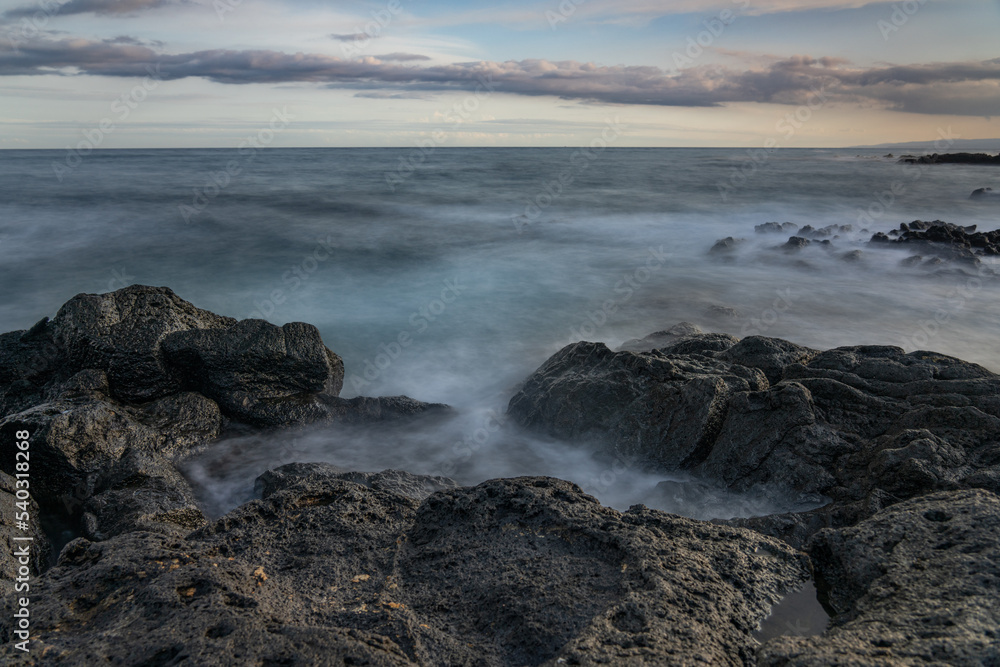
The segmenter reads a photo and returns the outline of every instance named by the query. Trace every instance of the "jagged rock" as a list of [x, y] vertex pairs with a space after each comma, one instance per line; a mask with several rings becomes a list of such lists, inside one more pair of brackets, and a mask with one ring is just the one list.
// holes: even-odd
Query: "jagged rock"
[[[15, 593], [15, 580], [25, 572], [21, 568], [27, 568], [27, 577], [22, 577], [22, 586], [26, 580], [28, 584], [45, 569], [49, 561], [51, 546], [41, 524], [41, 517], [38, 505], [30, 494], [30, 477], [27, 478], [27, 488], [24, 483], [18, 488], [17, 479], [0, 471], [0, 564], [0, 599]], [[27, 500], [17, 497], [18, 490], [29, 492]], [[23, 483], [26, 478], [20, 478]]]
[[164, 365], [160, 347], [162, 340], [170, 333], [195, 329], [214, 329], [232, 326], [237, 320], [204, 311], [181, 299], [167, 287], [133, 286], [103, 295], [78, 295], [65, 304], [51, 322], [34, 336], [50, 339], [59, 349], [59, 357], [73, 373], [88, 368], [100, 369], [107, 373], [111, 396], [124, 401], [144, 401], [164, 396], [180, 389], [176, 380]]
[[26, 411], [11, 415], [0, 421], [0, 438], [11, 443], [14, 431], [27, 429], [31, 434], [31, 448], [36, 457], [32, 467], [34, 485], [41, 494], [39, 498], [45, 510], [71, 516], [78, 514], [82, 502], [89, 498], [107, 473], [130, 451], [157, 458], [165, 462], [189, 452], [198, 445], [204, 444], [220, 435], [223, 421], [218, 407], [208, 399], [195, 393], [180, 393], [135, 408], [107, 398], [102, 401], [95, 397], [69, 398], [39, 405]]
[[101, 540], [130, 531], [139, 530], [184, 535], [206, 524], [207, 519], [199, 506], [194, 493], [187, 481], [173, 465], [167, 463], [159, 456], [130, 448], [121, 459], [101, 474], [91, 496], [83, 502], [83, 535], [92, 540]]
[[324, 346], [318, 330], [314, 326], [302, 323], [292, 323], [279, 327], [260, 320], [245, 320], [224, 329], [183, 331], [166, 336], [162, 343], [163, 358], [187, 388], [196, 390], [218, 402], [227, 413], [240, 420], [267, 426], [274, 425], [267, 407], [283, 403], [309, 402], [311, 396], [323, 393], [337, 397], [343, 385], [344, 368], [342, 360]]
[[[670, 469], [703, 459], [721, 426], [730, 397], [735, 392], [766, 389], [767, 383], [762, 371], [715, 360], [700, 354], [671, 354], [668, 348], [643, 353], [613, 352], [601, 343], [582, 342], [565, 347], [534, 373], [510, 401], [508, 412], [519, 424], [568, 440], [598, 440], [611, 444], [617, 454], [653, 462]], [[697, 336], [679, 343], [696, 342]]]
[[885, 346], [855, 346], [820, 352], [775, 339], [753, 336], [720, 350], [694, 345], [704, 334], [681, 338], [676, 344], [645, 353], [611, 352], [600, 343], [581, 343], [565, 348], [533, 374], [511, 401], [508, 414], [522, 426], [573, 441], [598, 440], [626, 460], [653, 463], [665, 471], [682, 469], [736, 492], [772, 493], [793, 498], [825, 496], [834, 502], [831, 507], [759, 526], [761, 530], [801, 543], [823, 526], [840, 526], [866, 518], [891, 502], [940, 490], [975, 488], [1000, 490], [1000, 377], [980, 366], [931, 352], [912, 352]]
[[343, 360], [324, 346], [314, 326], [296, 322], [277, 327], [260, 320], [238, 321], [198, 309], [166, 288], [134, 286], [103, 295], [78, 295], [64, 305], [52, 321], [43, 320], [30, 330], [0, 335], [0, 408], [3, 415], [22, 411], [60, 393], [56, 390], [81, 372], [103, 372], [102, 394], [126, 404], [158, 399], [183, 391], [197, 391], [217, 401], [227, 417], [267, 427], [329, 419], [333, 416], [321, 396], [337, 397], [343, 384]]
[[[981, 475], [992, 468], [996, 433], [1000, 433], [997, 398], [1000, 393], [1000, 378], [980, 366], [929, 352], [904, 353], [900, 348], [862, 346], [832, 350], [815, 355], [805, 363], [791, 363], [783, 369], [783, 381], [765, 392], [734, 395], [712, 451], [696, 471], [737, 488], [749, 488], [756, 484], [783, 484], [793, 492], [830, 494], [845, 502], [860, 499], [876, 489], [890, 491], [900, 498], [941, 489], [976, 486], [989, 481]], [[950, 443], [936, 448], [910, 444], [931, 435]], [[901, 469], [892, 463], [907, 462]]]
[[782, 372], [785, 367], [794, 363], [805, 363], [819, 352], [781, 339], [759, 336], [748, 336], [717, 355], [717, 358], [727, 362], [761, 370], [772, 385], [782, 380]]
[[[306, 489], [292, 486], [244, 506], [184, 538], [136, 531], [97, 544], [80, 538], [64, 548], [57, 565], [35, 581], [32, 609], [33, 656], [44, 656], [46, 665], [161, 664], [191, 660], [220, 666], [256, 664], [489, 665], [526, 664], [752, 664], [755, 648], [753, 632], [772, 604], [809, 578], [805, 556], [774, 539], [749, 531], [690, 520], [636, 506], [624, 513], [603, 507], [572, 484], [547, 478], [500, 480], [434, 494], [418, 506], [413, 499], [331, 477]], [[7, 665], [31, 662], [8, 642], [0, 650]], [[0, 611], [0, 641], [11, 638], [10, 600]]]
[[850, 528], [821, 530], [808, 547], [828, 604], [836, 613], [830, 629], [820, 637], [779, 637], [762, 646], [756, 664], [797, 666], [895, 664], [991, 665], [1000, 661], [1000, 497], [980, 489], [932, 494], [893, 506]]
[[52, 320], [44, 319], [29, 330], [0, 335], [0, 457], [4, 471], [13, 472], [13, 432], [24, 429], [31, 433], [33, 488], [44, 515], [95, 540], [137, 530], [184, 534], [206, 523], [191, 490], [174, 463], [219, 437], [232, 420], [259, 427], [282, 427], [317, 422], [366, 423], [414, 415], [441, 408], [403, 397], [340, 399], [344, 368], [340, 358], [324, 346], [317, 329], [299, 322], [277, 327], [259, 320], [238, 321], [195, 308], [166, 288], [133, 286], [106, 295], [80, 295], [67, 302]]
[[782, 248], [787, 251], [795, 251], [812, 244], [809, 239], [798, 236], [791, 236]]

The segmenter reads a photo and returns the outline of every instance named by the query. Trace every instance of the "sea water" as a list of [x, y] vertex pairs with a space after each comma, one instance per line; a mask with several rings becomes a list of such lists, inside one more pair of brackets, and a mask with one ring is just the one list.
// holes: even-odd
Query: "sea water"
[[[28, 328], [77, 293], [102, 293], [132, 284], [165, 285], [199, 307], [232, 317], [312, 322], [346, 365], [344, 395], [401, 395], [452, 405], [452, 417], [392, 427], [311, 429], [270, 436], [247, 436], [217, 444], [185, 468], [212, 514], [225, 511], [252, 496], [252, 478], [270, 467], [294, 460], [326, 461], [359, 471], [398, 468], [422, 474], [448, 474], [464, 484], [511, 475], [551, 475], [577, 482], [608, 505], [624, 508], [637, 501], [699, 518], [752, 515], [815, 506], [818, 499], [718, 492], [707, 504], [653, 494], [657, 482], [680, 477], [644, 470], [582, 445], [525, 434], [503, 417], [507, 403], [521, 381], [561, 347], [578, 340], [600, 340], [612, 347], [686, 320], [712, 331], [776, 336], [819, 349], [856, 344], [889, 344], [950, 354], [1000, 371], [995, 333], [1000, 322], [1000, 279], [949, 272], [933, 275], [898, 265], [908, 252], [865, 244], [872, 234], [921, 218], [997, 229], [1000, 203], [968, 198], [977, 187], [999, 186], [1000, 170], [978, 165], [901, 165], [883, 149], [784, 149], [765, 154], [736, 149], [439, 149], [433, 152], [404, 149], [115, 150], [73, 156], [64, 151], [0, 151], [0, 331]], [[853, 226], [825, 247], [815, 243], [795, 254], [774, 250], [791, 234], [755, 234], [754, 226], [768, 221]], [[735, 253], [709, 253], [716, 239], [745, 238]], [[842, 256], [857, 248], [864, 254], [855, 262]]]

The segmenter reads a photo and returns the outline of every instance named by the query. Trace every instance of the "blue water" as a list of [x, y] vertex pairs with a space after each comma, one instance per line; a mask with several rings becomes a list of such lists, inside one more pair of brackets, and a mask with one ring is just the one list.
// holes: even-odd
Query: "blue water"
[[[938, 219], [996, 229], [1000, 204], [968, 199], [973, 188], [1000, 185], [1000, 170], [973, 166], [902, 167], [875, 150], [784, 149], [755, 164], [742, 149], [613, 149], [588, 155], [576, 149], [440, 149], [425, 155], [414, 149], [271, 149], [248, 153], [220, 149], [97, 151], [76, 160], [65, 151], [0, 151], [0, 331], [29, 327], [78, 292], [106, 292], [133, 283], [165, 285], [202, 308], [230, 316], [313, 322], [348, 367], [344, 395], [406, 395], [455, 405], [461, 417], [444, 431], [394, 435], [391, 444], [326, 433], [299, 443], [296, 455], [363, 468], [405, 467], [417, 472], [437, 472], [456, 457], [454, 444], [469, 439], [493, 410], [501, 412], [517, 384], [561, 346], [584, 337], [615, 344], [688, 319], [709, 330], [775, 335], [820, 348], [867, 342], [926, 347], [1000, 369], [995, 333], [1000, 322], [997, 280], [970, 285], [960, 276], [930, 280], [897, 267], [902, 254], [863, 246], [871, 231], [889, 229], [904, 221]], [[503, 474], [554, 474], [579, 481], [612, 505], [640, 500], [659, 477], [617, 472], [621, 466], [579, 457], [571, 443], [541, 443], [503, 432], [461, 459], [457, 476], [468, 483]], [[787, 220], [803, 225], [849, 224], [870, 229], [837, 239], [837, 253], [809, 247], [795, 259], [766, 249], [786, 239], [753, 234], [754, 224]], [[706, 254], [715, 240], [731, 235], [750, 239], [733, 262]], [[275, 462], [264, 444], [257, 444], [236, 487]], [[836, 254], [858, 247], [867, 254], [860, 263], [844, 263]], [[711, 305], [736, 309], [737, 319], [708, 313]], [[233, 504], [237, 490], [217, 491], [220, 507]], [[773, 306], [781, 293], [792, 298], [780, 314]], [[755, 505], [732, 510], [742, 514], [764, 511]]]

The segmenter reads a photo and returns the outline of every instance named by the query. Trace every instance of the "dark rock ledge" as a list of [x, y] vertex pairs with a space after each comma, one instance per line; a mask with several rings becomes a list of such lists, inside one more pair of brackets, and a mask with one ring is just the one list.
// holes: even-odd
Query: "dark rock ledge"
[[[780, 493], [825, 494], [832, 504], [811, 512], [726, 522], [701, 522], [637, 506], [624, 513], [603, 506], [569, 482], [540, 477], [494, 480], [472, 487], [400, 471], [362, 473], [314, 463], [293, 463], [261, 475], [256, 499], [214, 521], [206, 520], [174, 463], [234, 428], [289, 428], [308, 423], [394, 419], [444, 409], [405, 398], [340, 400], [343, 366], [310, 325], [238, 322], [196, 309], [165, 288], [133, 287], [103, 296], [81, 295], [31, 330], [0, 335], [0, 453], [4, 472], [13, 472], [12, 432], [31, 429], [34, 525], [70, 525], [84, 534], [64, 546], [50, 568], [42, 534], [32, 555], [32, 652], [26, 655], [12, 647], [14, 598], [5, 587], [0, 619], [0, 657], [6, 665], [425, 665], [660, 664], [779, 665], [1000, 664], [1000, 378], [983, 368], [930, 352], [906, 354], [895, 348], [856, 347], [820, 352], [775, 339], [704, 334], [690, 326], [674, 327], [614, 353], [600, 343], [576, 343], [545, 362], [511, 401], [510, 414], [524, 425], [581, 442], [594, 439], [662, 470], [683, 468], [733, 492], [759, 486]], [[833, 619], [829, 630], [816, 637], [776, 637], [759, 646], [753, 632], [775, 603], [813, 578]], [[10, 479], [0, 475], [0, 508], [11, 499]], [[0, 560], [0, 575], [10, 584], [10, 563]]]

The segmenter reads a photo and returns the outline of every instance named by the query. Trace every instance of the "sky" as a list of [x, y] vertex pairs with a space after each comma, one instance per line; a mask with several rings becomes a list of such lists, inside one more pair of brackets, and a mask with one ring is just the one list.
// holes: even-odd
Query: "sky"
[[234, 147], [249, 139], [270, 147], [319, 146], [579, 146], [603, 136], [617, 146], [840, 147], [938, 139], [943, 136], [982, 140], [1000, 135], [1000, 0], [810, 0], [521, 0], [499, 3], [445, 0], [39, 0], [0, 0], [0, 148], [66, 148], [91, 145], [102, 148]]

